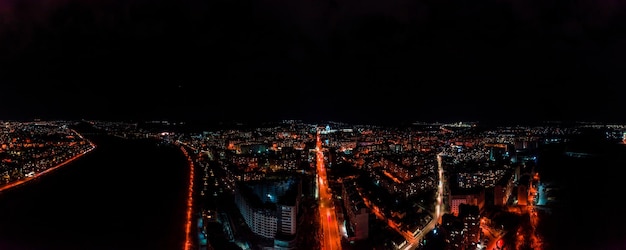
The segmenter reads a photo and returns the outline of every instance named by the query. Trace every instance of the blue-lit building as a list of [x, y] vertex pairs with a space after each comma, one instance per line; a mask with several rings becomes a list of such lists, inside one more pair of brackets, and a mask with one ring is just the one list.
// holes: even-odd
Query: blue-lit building
[[298, 178], [286, 176], [274, 176], [262, 180], [243, 182], [239, 182], [235, 195], [235, 202], [245, 222], [254, 234], [268, 240], [274, 240], [273, 249], [295, 249], [295, 243], [297, 228], [297, 218], [298, 206], [302, 191], [301, 182]]

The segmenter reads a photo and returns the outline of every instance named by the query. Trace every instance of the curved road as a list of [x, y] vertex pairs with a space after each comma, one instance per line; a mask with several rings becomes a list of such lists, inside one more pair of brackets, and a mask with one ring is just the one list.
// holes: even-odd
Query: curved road
[[139, 249], [164, 250], [181, 249], [184, 239], [184, 227], [188, 180], [188, 164], [179, 149], [171, 147], [160, 147], [154, 142], [147, 140], [125, 140], [107, 136], [94, 136], [93, 140], [98, 146], [95, 150], [64, 166], [24, 185], [0, 193], [0, 250], [51, 250], [55, 249], [72, 250], [135, 250]]

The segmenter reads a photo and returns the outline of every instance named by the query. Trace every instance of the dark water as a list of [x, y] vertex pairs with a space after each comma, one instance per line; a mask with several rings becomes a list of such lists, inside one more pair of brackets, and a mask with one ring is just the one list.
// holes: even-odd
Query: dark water
[[549, 205], [553, 213], [542, 219], [541, 233], [545, 238], [545, 249], [597, 249], [608, 250], [626, 249], [626, 217], [621, 201], [624, 194], [624, 186], [626, 182], [622, 173], [626, 163], [626, 145], [618, 144], [604, 145], [604, 146], [589, 144], [587, 149], [595, 155], [585, 158], [574, 158], [563, 156], [561, 149], [546, 153], [540, 160], [543, 181], [551, 183], [558, 189], [555, 193], [556, 202]]
[[38, 180], [19, 188], [0, 193], [0, 249], [7, 250], [82, 249], [165, 249], [169, 250], [182, 248], [184, 239], [185, 201], [188, 170], [184, 156], [175, 148], [167, 147], [158, 147], [153, 141], [128, 141], [111, 137], [98, 136], [92, 139], [99, 147], [88, 155]]

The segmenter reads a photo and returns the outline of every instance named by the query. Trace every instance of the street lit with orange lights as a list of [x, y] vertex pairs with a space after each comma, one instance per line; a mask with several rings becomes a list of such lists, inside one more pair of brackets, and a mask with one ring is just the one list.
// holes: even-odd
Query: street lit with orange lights
[[183, 250], [190, 250], [192, 247], [192, 236], [191, 227], [193, 219], [193, 194], [194, 172], [194, 165], [193, 160], [186, 150], [184, 146], [179, 147], [186, 157], [190, 168], [189, 179], [189, 183], [187, 203], [186, 219], [185, 226], [185, 240]]
[[437, 155], [438, 169], [438, 176], [439, 180], [435, 207], [434, 218], [427, 224], [415, 235], [411, 232], [404, 230], [393, 221], [388, 218], [382, 213], [380, 208], [373, 203], [368, 198], [363, 198], [366, 205], [378, 219], [386, 222], [389, 227], [404, 237], [407, 243], [401, 248], [404, 250], [412, 250], [418, 248], [421, 240], [441, 222], [441, 218], [444, 213], [444, 206], [443, 202], [444, 186], [445, 185], [442, 166], [441, 155]]
[[481, 221], [481, 229], [484, 235], [484, 238], [489, 240], [486, 246], [484, 246], [484, 249], [491, 250], [501, 249], [504, 245], [503, 237], [506, 233], [506, 231], [505, 231], [500, 228], [494, 228], [486, 223], [484, 217]]
[[325, 250], [341, 249], [341, 235], [338, 227], [338, 223], [334, 208], [334, 203], [332, 199], [332, 193], [328, 184], [322, 149], [322, 145], [319, 132], [317, 133], [316, 150], [316, 163], [318, 178], [317, 180], [319, 197], [320, 228], [322, 237], [323, 237], [321, 248]]
[[397, 223], [390, 219], [385, 216], [381, 211], [381, 209], [366, 198], [364, 198], [364, 203], [365, 201], [366, 206], [368, 206], [377, 218], [382, 221], [385, 221], [389, 227], [404, 237], [407, 243], [407, 247], [404, 249], [410, 249], [412, 245], [413, 246], [417, 246], [418, 241], [416, 237], [413, 236], [411, 232], [405, 231], [400, 228]]
[[533, 177], [532, 185], [530, 185], [529, 196], [529, 205], [525, 207], [525, 211], [528, 215], [530, 220], [530, 225], [531, 229], [528, 236], [530, 238], [532, 249], [539, 250], [543, 249], [543, 241], [537, 231], [537, 228], [539, 224], [539, 218], [536, 207], [535, 208], [536, 201], [537, 196], [540, 195], [536, 184], [538, 184], [540, 179], [539, 174], [535, 173]]
[[90, 146], [91, 147], [84, 152], [79, 154], [78, 154], [63, 162], [53, 167], [51, 167], [41, 172], [40, 172], [33, 176], [7, 184], [1, 187], [0, 188], [0, 192], [3, 191], [22, 185], [40, 177], [53, 171], [58, 169], [79, 158], [85, 155], [90, 152], [96, 148], [96, 145], [91, 142], [89, 142]]
[[[543, 240], [537, 231], [537, 228], [539, 224], [539, 216], [537, 210], [541, 208], [536, 206], [535, 201], [537, 195], [540, 195], [536, 186], [539, 181], [539, 175], [535, 174], [533, 177], [533, 181], [529, 188], [528, 205], [512, 205], [506, 207], [506, 212], [519, 216], [529, 223], [520, 224], [517, 228], [512, 229], [509, 231], [497, 226], [489, 225], [491, 223], [486, 223], [486, 219], [481, 219], [481, 227], [486, 238], [490, 239], [485, 248], [489, 250], [496, 249], [495, 250], [508, 248], [515, 249], [526, 249], [530, 248], [535, 250], [539, 250], [543, 249]], [[509, 234], [515, 234], [512, 242], [504, 241], [505, 235]]]

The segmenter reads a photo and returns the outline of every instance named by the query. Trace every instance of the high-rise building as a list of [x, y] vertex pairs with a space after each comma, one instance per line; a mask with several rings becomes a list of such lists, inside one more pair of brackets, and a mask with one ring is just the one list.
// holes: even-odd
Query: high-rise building
[[521, 184], [517, 186], [517, 204], [523, 206], [527, 205], [528, 201], [528, 186], [523, 184]]
[[354, 234], [348, 236], [353, 240], [361, 240], [369, 238], [369, 218], [371, 214], [369, 210], [365, 205], [356, 188], [356, 182], [354, 181], [347, 180], [342, 183], [341, 187], [342, 193], [342, 198], [344, 202], [344, 206], [346, 209], [347, 217], [347, 221], [346, 226], [350, 227], [351, 231]]
[[297, 230], [297, 215], [299, 199], [301, 195], [301, 184], [300, 180], [292, 177], [283, 177], [257, 181], [239, 182], [235, 194], [235, 202], [245, 222], [253, 233], [265, 239], [274, 240], [274, 249], [293, 249], [295, 246], [295, 242]]
[[450, 192], [449, 202], [450, 210], [449, 212], [458, 217], [460, 205], [465, 204], [470, 205], [474, 205], [482, 209], [485, 204], [485, 189], [483, 188], [479, 189], [455, 189]]
[[476, 249], [480, 238], [480, 214], [478, 206], [464, 204], [460, 206], [459, 213], [459, 218], [463, 223], [463, 246], [467, 249]]
[[518, 184], [517, 187], [517, 204], [520, 205], [524, 206], [528, 204], [529, 192], [529, 185], [531, 184], [531, 180], [530, 175], [523, 175], [520, 179]]
[[502, 206], [507, 204], [510, 197], [512, 193], [514, 186], [514, 177], [513, 173], [508, 173], [503, 176], [493, 188], [493, 195], [494, 199], [493, 204], [496, 206]]

